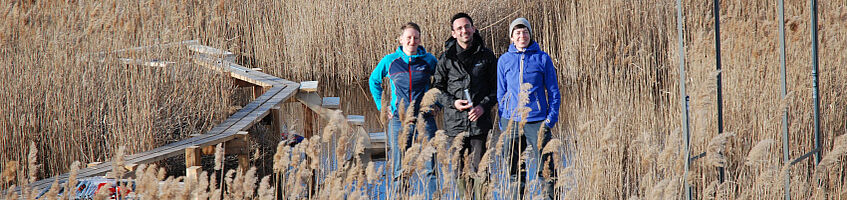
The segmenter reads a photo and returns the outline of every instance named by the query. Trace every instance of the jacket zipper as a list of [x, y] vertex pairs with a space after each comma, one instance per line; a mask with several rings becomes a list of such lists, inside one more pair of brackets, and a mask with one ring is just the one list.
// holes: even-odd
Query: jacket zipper
[[524, 82], [523, 76], [524, 74], [524, 57], [525, 53], [522, 52], [521, 54], [520, 63], [519, 77], [520, 81], [519, 86], [520, 89], [520, 84], [521, 86]]
[[411, 66], [412, 58], [410, 55], [408, 63], [409, 81], [409, 88], [408, 90], [409, 98], [408, 100], [410, 104], [412, 101], [412, 70]]

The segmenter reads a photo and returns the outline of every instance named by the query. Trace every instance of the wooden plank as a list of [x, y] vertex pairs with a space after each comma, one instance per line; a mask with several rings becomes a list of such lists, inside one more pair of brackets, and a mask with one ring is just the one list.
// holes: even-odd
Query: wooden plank
[[322, 107], [330, 109], [339, 109], [340, 107], [340, 98], [338, 97], [324, 97], [322, 100], [322, 104], [321, 102]]
[[217, 58], [223, 58], [224, 60], [233, 61], [235, 60], [235, 54], [231, 52], [225, 50], [214, 48], [212, 47], [199, 44], [192, 44], [194, 45], [189, 45], [187, 46], [189, 50], [195, 52]]
[[137, 51], [153, 49], [158, 48], [165, 48], [176, 47], [184, 45], [192, 45], [199, 44], [199, 40], [184, 40], [186, 41], [173, 42], [169, 43], [149, 45], [140, 47], [135, 47], [116, 50], [108, 51], [104, 51], [90, 54], [88, 55], [102, 57], [106, 55], [107, 54], [113, 54], [122, 53], [130, 51]]
[[119, 61], [123, 64], [132, 65], [137, 65], [151, 67], [168, 67], [172, 65], [176, 64], [176, 62], [168, 61], [157, 60], [147, 61], [138, 59], [120, 58], [119, 57]]
[[202, 164], [202, 156], [201, 147], [199, 146], [193, 145], [186, 148], [185, 149], [185, 165], [186, 167], [199, 166]]
[[365, 117], [360, 115], [348, 115], [347, 118], [347, 122], [351, 124], [352, 125], [356, 125], [360, 126], [364, 125], [365, 119]]
[[224, 60], [211, 58], [204, 55], [199, 54], [192, 56], [193, 61], [197, 64], [214, 70], [222, 72], [229, 71], [231, 77], [242, 80], [249, 83], [260, 86], [265, 87], [271, 87], [275, 85], [282, 84], [270, 79], [270, 75], [248, 69], [236, 64]]
[[[218, 135], [209, 136], [198, 141], [192, 142], [192, 145], [205, 146], [219, 143], [233, 139], [238, 131], [248, 130], [247, 129], [269, 113], [272, 107], [276, 106], [284, 100], [283, 94], [279, 96], [275, 96], [254, 111], [250, 113], [223, 133]], [[166, 148], [159, 148], [151, 150], [158, 153], [143, 156], [130, 161], [134, 163], [148, 163], [157, 161], [165, 158], [173, 156], [179, 152], [174, 152], [175, 147], [164, 147]]]
[[318, 88], [318, 81], [305, 81], [300, 83], [300, 91], [303, 92], [316, 92]]

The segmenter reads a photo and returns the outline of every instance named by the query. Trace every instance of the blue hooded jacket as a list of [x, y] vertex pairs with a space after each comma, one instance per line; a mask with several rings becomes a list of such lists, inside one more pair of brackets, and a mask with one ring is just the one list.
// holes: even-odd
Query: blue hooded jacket
[[384, 56], [371, 74], [369, 80], [370, 91], [378, 110], [381, 110], [382, 93], [383, 89], [381, 85], [384, 77], [389, 77], [392, 94], [391, 93], [390, 111], [396, 115], [398, 99], [402, 100], [403, 104], [407, 105], [411, 102], [410, 99], [415, 101], [415, 112], [419, 110], [419, 105], [425, 92], [431, 87], [431, 77], [434, 73], [437, 60], [434, 55], [427, 52], [423, 46], [419, 46], [416, 55], [407, 56], [400, 45], [394, 53]]
[[[549, 55], [541, 50], [538, 44], [534, 41], [523, 51], [519, 51], [512, 43], [509, 47], [509, 51], [499, 57], [497, 71], [497, 96], [499, 103], [498, 111], [501, 118], [500, 120], [509, 120], [522, 121], [516, 110], [518, 105], [518, 98], [521, 83], [529, 83], [533, 86], [529, 90], [529, 100], [527, 105], [531, 110], [527, 117], [527, 122], [532, 122], [544, 120], [547, 127], [553, 127], [558, 120], [559, 110], [561, 98], [558, 86], [557, 73], [552, 61]], [[502, 129], [506, 127], [499, 127]]]

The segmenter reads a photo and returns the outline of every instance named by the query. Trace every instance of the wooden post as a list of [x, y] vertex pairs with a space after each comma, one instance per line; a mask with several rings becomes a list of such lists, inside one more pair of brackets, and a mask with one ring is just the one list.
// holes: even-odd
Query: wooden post
[[238, 159], [239, 168], [245, 172], [249, 167], [249, 143], [248, 132], [244, 131], [236, 133], [236, 137], [232, 140], [226, 142], [226, 153], [236, 154]]
[[186, 168], [188, 168], [194, 166], [200, 166], [202, 161], [202, 149], [198, 146], [191, 146], [185, 149], [185, 164]]
[[[304, 129], [303, 133], [305, 138], [310, 138], [314, 133], [313, 127], [314, 125], [314, 112], [307, 106], [309, 105], [303, 104], [304, 116]], [[318, 85], [318, 81], [306, 81], [300, 83], [299, 92], [303, 92], [310, 93], [317, 92]], [[317, 100], [320, 101], [320, 99]]]
[[281, 107], [278, 105], [272, 108], [270, 113], [272, 129], [272, 133], [278, 135], [284, 132], [285, 131], [283, 127], [283, 120]]
[[[186, 168], [186, 180], [184, 181], [186, 184], [190, 184], [194, 183], [196, 184], [199, 179], [199, 177], [202, 172], [202, 167], [200, 166], [192, 166]], [[185, 186], [189, 188], [193, 187], [194, 186], [188, 185]]]

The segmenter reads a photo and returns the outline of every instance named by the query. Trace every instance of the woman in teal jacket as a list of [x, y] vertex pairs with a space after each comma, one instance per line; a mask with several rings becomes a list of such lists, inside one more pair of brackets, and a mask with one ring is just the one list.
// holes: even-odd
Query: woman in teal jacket
[[[397, 183], [401, 170], [401, 152], [410, 147], [412, 142], [407, 143], [406, 147], [400, 148], [398, 140], [402, 125], [398, 118], [401, 113], [397, 112], [399, 106], [413, 105], [407, 108], [414, 109], [415, 116], [417, 116], [423, 95], [431, 86], [431, 76], [435, 73], [436, 58], [421, 46], [420, 29], [416, 23], [408, 22], [401, 27], [402, 32], [399, 38], [400, 45], [395, 52], [382, 58], [372, 73], [369, 79], [370, 90], [378, 110], [385, 109], [381, 107], [383, 89], [382, 84], [383, 77], [389, 77], [391, 87], [390, 118], [387, 135], [389, 146], [388, 160], [393, 166], [394, 188], [398, 188]], [[434, 162], [430, 162], [421, 174], [425, 177], [426, 183], [418, 183], [418, 187], [427, 186], [419, 189], [430, 199], [436, 188], [435, 178], [433, 168]], [[433, 137], [436, 130], [436, 124], [431, 114], [425, 114], [426, 126], [426, 133], [417, 133], [413, 123], [406, 141], [411, 141], [416, 134], [426, 134], [429, 138]]]

